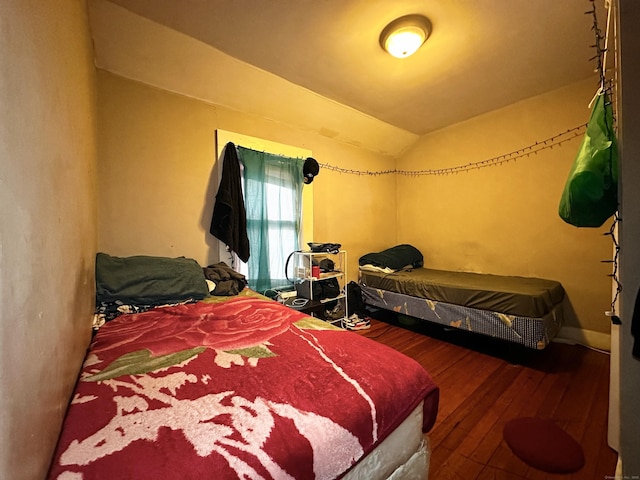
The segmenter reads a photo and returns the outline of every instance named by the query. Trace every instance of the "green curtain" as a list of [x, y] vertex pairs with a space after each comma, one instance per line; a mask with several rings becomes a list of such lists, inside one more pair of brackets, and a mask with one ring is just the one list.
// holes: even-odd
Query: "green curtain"
[[243, 174], [248, 235], [251, 253], [248, 263], [248, 281], [249, 287], [259, 292], [288, 285], [285, 272], [285, 265], [287, 258], [291, 252], [299, 249], [299, 235], [301, 223], [303, 174], [304, 159], [293, 158], [256, 151], [245, 147], [238, 147], [238, 153], [244, 168]]

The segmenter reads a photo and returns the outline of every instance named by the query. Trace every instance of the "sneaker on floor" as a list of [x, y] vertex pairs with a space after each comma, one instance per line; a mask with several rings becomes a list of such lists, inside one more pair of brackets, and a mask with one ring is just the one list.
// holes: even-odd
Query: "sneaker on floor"
[[370, 321], [368, 318], [360, 319], [355, 313], [343, 321], [343, 328], [350, 330], [362, 330], [370, 328]]

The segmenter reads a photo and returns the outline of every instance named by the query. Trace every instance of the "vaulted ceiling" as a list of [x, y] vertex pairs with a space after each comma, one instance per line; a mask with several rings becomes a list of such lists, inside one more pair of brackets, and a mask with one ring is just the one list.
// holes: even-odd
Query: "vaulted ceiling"
[[[316, 130], [320, 133], [394, 156], [421, 135], [536, 95], [591, 77], [596, 88], [592, 16], [584, 14], [594, 5], [587, 0], [109, 0], [90, 0], [90, 16], [98, 66], [121, 75], [207, 101]], [[395, 18], [415, 12], [429, 17], [433, 27], [430, 38], [415, 55], [405, 59], [394, 59], [379, 46], [380, 31]], [[603, 30], [607, 21], [603, 0], [596, 0], [598, 20]]]

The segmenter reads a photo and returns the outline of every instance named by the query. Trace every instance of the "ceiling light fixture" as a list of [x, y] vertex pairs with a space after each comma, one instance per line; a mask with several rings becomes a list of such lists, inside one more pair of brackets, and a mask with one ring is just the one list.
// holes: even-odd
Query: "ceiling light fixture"
[[415, 53], [427, 39], [431, 32], [431, 23], [425, 16], [417, 14], [412, 14], [401, 17], [393, 21], [384, 28], [380, 36], [380, 44], [385, 51], [397, 58], [405, 58]]

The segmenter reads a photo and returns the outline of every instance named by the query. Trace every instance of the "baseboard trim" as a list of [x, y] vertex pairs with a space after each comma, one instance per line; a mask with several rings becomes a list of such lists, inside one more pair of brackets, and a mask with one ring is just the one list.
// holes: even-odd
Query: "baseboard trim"
[[615, 477], [613, 478], [619, 479], [623, 479], [622, 459], [620, 455], [618, 457], [617, 466], [616, 464]]
[[611, 348], [611, 339], [610, 335], [605, 333], [582, 329], [574, 327], [562, 327], [557, 335], [553, 340], [554, 342], [584, 345], [588, 347], [610, 352]]

